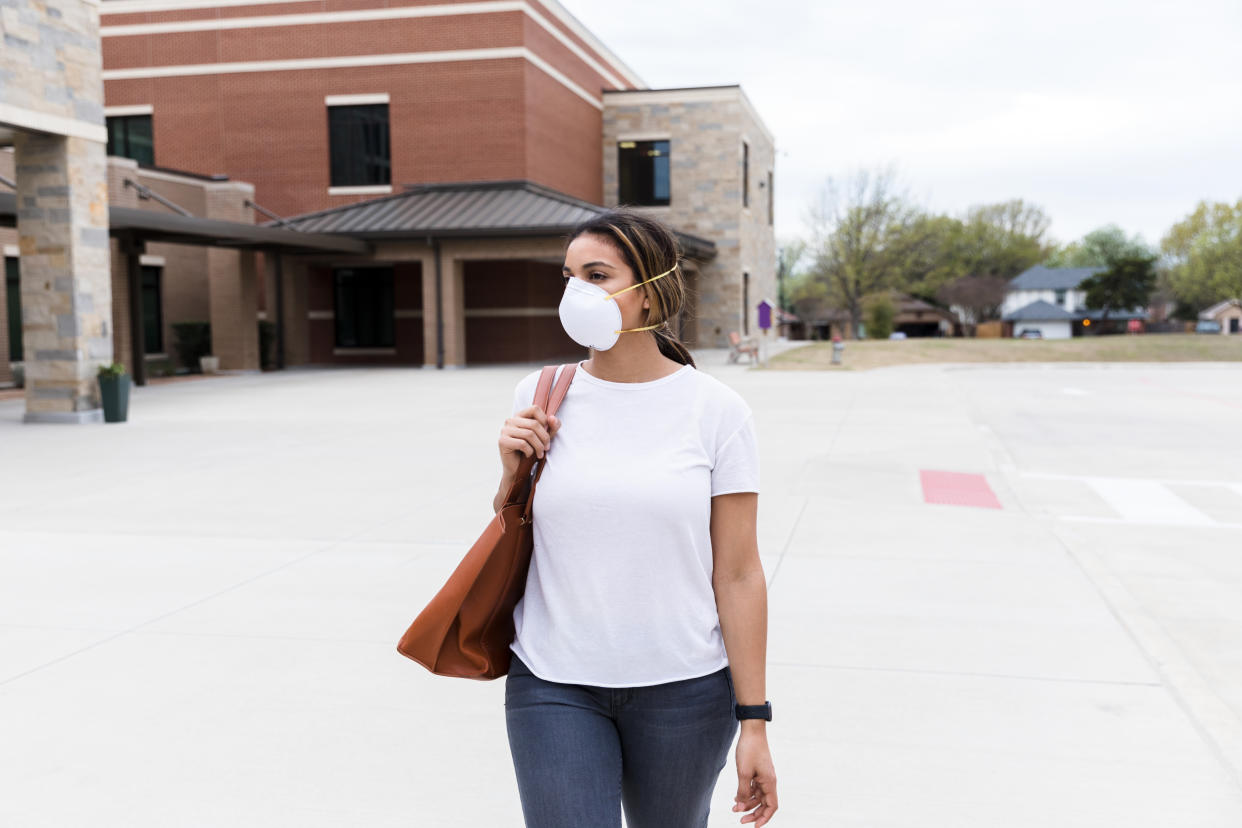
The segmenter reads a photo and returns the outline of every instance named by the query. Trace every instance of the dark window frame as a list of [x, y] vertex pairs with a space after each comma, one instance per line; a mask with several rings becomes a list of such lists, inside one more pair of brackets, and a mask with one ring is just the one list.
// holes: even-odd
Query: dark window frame
[[395, 275], [393, 266], [367, 266], [362, 267], [336, 268], [332, 269], [334, 325], [334, 348], [395, 348]]
[[[153, 117], [151, 113], [130, 115], [106, 116], [107, 144], [106, 155], [125, 157], [136, 161], [141, 165], [154, 166]], [[145, 131], [137, 128], [139, 124], [145, 124]]]
[[749, 315], [750, 273], [743, 271], [742, 298], [743, 336], [749, 336]]
[[645, 141], [619, 141], [617, 145], [618, 159], [618, 203], [637, 206], [671, 206], [671, 139]]
[[368, 186], [391, 186], [392, 176], [390, 111], [388, 102], [371, 104], [355, 104], [329, 105], [327, 115], [329, 155], [329, 178], [331, 187]]
[[748, 142], [742, 141], [742, 204], [744, 208], [749, 208], [750, 202], [749, 195], [750, 189], [749, 185], [750, 149]]
[[4, 279], [9, 342], [9, 363], [23, 362], [22, 316], [21, 312], [20, 279], [20, 260], [16, 257], [4, 257], [5, 269]]

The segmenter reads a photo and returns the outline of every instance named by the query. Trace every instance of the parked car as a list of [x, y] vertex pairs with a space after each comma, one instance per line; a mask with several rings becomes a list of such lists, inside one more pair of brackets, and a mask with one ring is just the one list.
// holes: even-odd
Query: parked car
[[1038, 329], [1021, 329], [1018, 335], [1018, 338], [1025, 339], [1043, 339], [1042, 331]]
[[894, 341], [903, 340], [907, 339], [907, 333], [898, 331], [890, 333], [889, 339]]
[[1209, 320], [1199, 320], [1196, 324], [1195, 329], [1195, 333], [1200, 334], [1220, 334], [1222, 331], [1222, 325], [1219, 321]]

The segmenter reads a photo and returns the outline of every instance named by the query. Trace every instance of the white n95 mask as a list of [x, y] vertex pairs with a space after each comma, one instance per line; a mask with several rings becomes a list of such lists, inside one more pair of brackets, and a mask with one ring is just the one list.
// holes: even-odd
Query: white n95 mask
[[608, 350], [616, 344], [620, 333], [645, 331], [660, 327], [664, 323], [633, 329], [621, 329], [622, 319], [620, 308], [614, 300], [616, 296], [672, 273], [675, 267], [648, 280], [609, 294], [599, 286], [574, 277], [568, 279], [558, 310], [559, 318], [566, 333], [580, 345], [600, 351]]

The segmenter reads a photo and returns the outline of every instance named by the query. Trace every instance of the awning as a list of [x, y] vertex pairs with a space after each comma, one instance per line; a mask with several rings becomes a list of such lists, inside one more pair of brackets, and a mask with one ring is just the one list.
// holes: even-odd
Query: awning
[[[364, 241], [348, 237], [286, 229], [279, 227], [186, 216], [127, 207], [109, 206], [109, 233], [115, 235], [132, 234], [144, 241], [162, 242], [236, 248], [261, 248], [278, 249], [286, 253], [318, 253], [327, 252], [357, 254], [367, 254], [371, 246]], [[17, 198], [13, 192], [0, 192], [0, 226], [16, 226]]]
[[[607, 209], [531, 182], [519, 181], [474, 182], [423, 185], [395, 194], [283, 219], [280, 224], [314, 233], [335, 233], [368, 240], [482, 237], [549, 237], [564, 236], [580, 223], [602, 213]], [[712, 259], [716, 254], [715, 242], [675, 230], [686, 256], [699, 260]], [[274, 227], [277, 222], [268, 222], [263, 226]]]

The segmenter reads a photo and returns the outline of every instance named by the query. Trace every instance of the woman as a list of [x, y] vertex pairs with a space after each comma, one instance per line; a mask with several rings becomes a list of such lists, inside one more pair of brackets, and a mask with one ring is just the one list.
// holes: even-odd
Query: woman
[[764, 826], [777, 809], [776, 781], [765, 730], [772, 711], [765, 698], [766, 586], [756, 539], [758, 457], [750, 410], [738, 394], [695, 368], [691, 356], [667, 326], [684, 307], [685, 292], [676, 237], [659, 222], [636, 213], [616, 209], [584, 223], [571, 234], [563, 269], [566, 286], [559, 313], [569, 336], [591, 349], [554, 418], [532, 404], [538, 371], [517, 385], [513, 415], [504, 422], [499, 441], [503, 472], [494, 507], [499, 510], [523, 455], [548, 456], [533, 503], [535, 549], [524, 597], [514, 611], [516, 635], [506, 689], [506, 723], [527, 828], [601, 828], [621, 825], [622, 808], [630, 828], [696, 828], [706, 825], [712, 792], [741, 720], [736, 757], [738, 785], [734, 808], [743, 823]]

